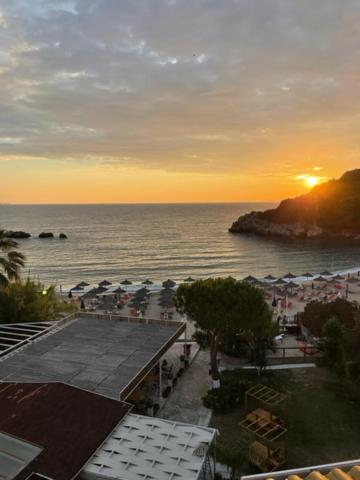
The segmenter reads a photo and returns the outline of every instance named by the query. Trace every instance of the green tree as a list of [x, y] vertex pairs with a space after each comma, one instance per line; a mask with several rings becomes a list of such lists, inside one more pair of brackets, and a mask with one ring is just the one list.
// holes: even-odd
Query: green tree
[[304, 311], [301, 316], [301, 321], [304, 326], [308, 328], [311, 334], [317, 337], [322, 336], [324, 326], [329, 319], [336, 318], [347, 328], [352, 329], [355, 325], [356, 319], [360, 319], [360, 311], [358, 306], [353, 303], [341, 298], [338, 298], [331, 302], [320, 302], [314, 301], [306, 305]]
[[264, 331], [273, 333], [270, 311], [265, 301], [263, 291], [247, 283], [238, 281], [232, 278], [212, 278], [197, 281], [191, 284], [181, 284], [177, 291], [176, 302], [177, 309], [182, 313], [186, 313], [195, 323], [196, 327], [208, 335], [210, 342], [210, 357], [211, 373], [214, 380], [220, 379], [218, 370], [217, 355], [222, 342], [227, 338], [241, 336], [250, 346], [252, 341]]
[[0, 230], [0, 287], [8, 285], [10, 281], [19, 279], [21, 267], [24, 267], [25, 256], [21, 253], [17, 251], [19, 245], [14, 240], [7, 238], [4, 230]]
[[0, 323], [17, 323], [49, 321], [55, 320], [61, 312], [72, 312], [75, 308], [64, 303], [57, 297], [53, 285], [47, 289], [41, 284], [28, 279], [24, 282], [18, 281], [10, 283], [7, 286], [0, 288]]
[[325, 366], [336, 372], [340, 378], [344, 378], [348, 377], [347, 355], [346, 354], [348, 350], [349, 341], [352, 337], [347, 335], [347, 332], [343, 324], [336, 318], [331, 318], [324, 325], [321, 338], [319, 342], [319, 351], [321, 354], [321, 358], [320, 362]]

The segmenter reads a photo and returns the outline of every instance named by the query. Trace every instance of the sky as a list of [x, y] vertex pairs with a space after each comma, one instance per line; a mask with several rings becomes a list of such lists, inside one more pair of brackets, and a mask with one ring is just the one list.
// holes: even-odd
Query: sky
[[360, 0], [8, 0], [0, 3], [0, 203], [68, 203], [274, 201], [304, 193], [316, 183], [340, 176], [343, 172], [360, 166]]

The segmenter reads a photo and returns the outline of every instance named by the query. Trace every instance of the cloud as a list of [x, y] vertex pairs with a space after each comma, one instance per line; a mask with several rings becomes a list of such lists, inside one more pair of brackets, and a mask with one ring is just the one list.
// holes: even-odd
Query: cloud
[[302, 0], [229, 0], [223, 3], [216, 0], [151, 0], [13, 0], [3, 4], [0, 16], [0, 147], [20, 157], [43, 157], [51, 159], [106, 159], [104, 165], [135, 164], [140, 168], [201, 172], [213, 170], [251, 172], [251, 164], [257, 163], [259, 171], [271, 171], [269, 161], [291, 137], [292, 145], [302, 145], [315, 131], [318, 138], [338, 139], [350, 157], [358, 147], [360, 88], [360, 28], [360, 5], [358, 0]]

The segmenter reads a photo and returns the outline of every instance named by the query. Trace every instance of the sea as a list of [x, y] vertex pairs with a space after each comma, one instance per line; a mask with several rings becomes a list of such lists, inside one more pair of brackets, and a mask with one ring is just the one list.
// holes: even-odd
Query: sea
[[[199, 278], [232, 276], [236, 278], [242, 278], [250, 274], [260, 278], [268, 274], [280, 276], [290, 272], [298, 276], [307, 271], [316, 274], [323, 270], [342, 271], [360, 266], [360, 244], [349, 241], [331, 241], [267, 238], [250, 235], [230, 234], [228, 229], [232, 222], [241, 215], [254, 210], [263, 210], [276, 205], [266, 203], [239, 203], [213, 204], [123, 204], [101, 205], [0, 205], [0, 228], [8, 230], [23, 230], [32, 234], [32, 238], [18, 241], [21, 250], [27, 257], [25, 273], [47, 285], [52, 284], [70, 287], [83, 280], [93, 285], [104, 279], [117, 283], [127, 279], [133, 282], [140, 282], [148, 278], [157, 283], [170, 278], [178, 282], [189, 276]], [[57, 238], [60, 232], [67, 234], [67, 239], [39, 239], [38, 234], [43, 231], [52, 232]]]

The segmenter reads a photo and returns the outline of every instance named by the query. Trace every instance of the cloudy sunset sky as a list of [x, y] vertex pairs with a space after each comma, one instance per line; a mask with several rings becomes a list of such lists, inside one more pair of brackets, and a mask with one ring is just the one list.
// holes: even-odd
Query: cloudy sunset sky
[[360, 166], [360, 0], [21, 0], [8, 0], [0, 3], [0, 203], [77, 203], [227, 201], [276, 200], [305, 192], [316, 182], [341, 175], [344, 171]]

